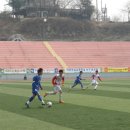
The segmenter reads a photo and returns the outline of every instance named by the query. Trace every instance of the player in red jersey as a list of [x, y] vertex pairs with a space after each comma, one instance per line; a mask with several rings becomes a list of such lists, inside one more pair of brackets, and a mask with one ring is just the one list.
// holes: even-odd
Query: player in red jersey
[[98, 84], [99, 84], [97, 80], [102, 81], [99, 74], [98, 70], [96, 70], [95, 74], [92, 75], [92, 80], [91, 84], [94, 86], [94, 90], [96, 90], [98, 86]]
[[53, 87], [54, 85], [54, 90], [51, 92], [46, 92], [44, 96], [45, 97], [49, 95], [57, 95], [55, 94], [59, 93], [59, 103], [64, 103], [64, 101], [62, 99], [62, 93], [61, 84], [63, 87], [64, 83], [64, 79], [63, 70], [59, 70], [59, 72], [60, 73], [56, 74], [57, 75], [53, 77], [52, 81]]

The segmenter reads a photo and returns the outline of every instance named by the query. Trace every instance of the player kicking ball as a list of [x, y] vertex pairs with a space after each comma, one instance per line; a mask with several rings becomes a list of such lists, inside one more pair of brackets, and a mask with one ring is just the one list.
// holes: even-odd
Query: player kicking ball
[[61, 84], [63, 87], [64, 83], [64, 79], [63, 70], [59, 70], [59, 74], [57, 74], [57, 75], [53, 77], [52, 82], [52, 83], [54, 87], [54, 91], [50, 92], [46, 92], [44, 96], [45, 97], [49, 95], [57, 95], [55, 94], [59, 93], [59, 103], [64, 103], [64, 101], [62, 99], [62, 93]]
[[41, 81], [41, 77], [43, 74], [43, 69], [41, 68], [39, 68], [37, 72], [38, 74], [37, 75], [33, 77], [32, 90], [32, 95], [29, 99], [25, 104], [27, 108], [29, 108], [29, 104], [33, 101], [36, 96], [38, 96], [39, 101], [41, 101], [43, 107], [44, 105], [45, 107], [45, 103], [42, 98], [39, 92], [40, 88], [42, 90], [43, 89], [40, 82]]
[[83, 71], [81, 71], [80, 70], [79, 75], [78, 74], [74, 83], [70, 88], [71, 89], [78, 85], [82, 86], [81, 87], [81, 89], [85, 90], [85, 89], [81, 81], [81, 80], [85, 80], [86, 79], [82, 79], [82, 77]]
[[94, 90], [97, 90], [98, 84], [99, 84], [97, 80], [102, 81], [99, 74], [98, 70], [96, 70], [95, 74], [92, 75], [92, 80], [91, 85], [94, 86]]

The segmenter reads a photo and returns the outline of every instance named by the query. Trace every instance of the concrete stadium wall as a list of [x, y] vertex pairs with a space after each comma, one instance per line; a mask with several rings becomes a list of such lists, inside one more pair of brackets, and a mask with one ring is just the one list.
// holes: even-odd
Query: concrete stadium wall
[[[101, 73], [101, 77], [104, 78], [130, 78], [130, 73]], [[24, 76], [26, 75], [22, 74], [3, 74], [5, 75], [0, 75], [0, 80], [22, 80], [20, 81], [24, 80]], [[51, 80], [51, 78], [55, 75], [53, 74], [44, 74], [43, 76], [43, 80]], [[76, 73], [72, 74], [65, 74], [65, 78], [68, 79], [75, 79], [76, 75], [78, 74]], [[90, 78], [92, 74], [88, 73], [84, 73], [83, 77], [86, 78]], [[34, 74], [27, 74], [27, 78], [28, 80], [32, 80], [32, 77], [33, 79]]]

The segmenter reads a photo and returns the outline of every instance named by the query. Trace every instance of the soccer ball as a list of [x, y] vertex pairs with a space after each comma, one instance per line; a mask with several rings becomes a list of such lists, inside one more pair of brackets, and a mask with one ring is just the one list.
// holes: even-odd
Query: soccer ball
[[52, 102], [47, 102], [47, 106], [50, 107], [52, 107]]

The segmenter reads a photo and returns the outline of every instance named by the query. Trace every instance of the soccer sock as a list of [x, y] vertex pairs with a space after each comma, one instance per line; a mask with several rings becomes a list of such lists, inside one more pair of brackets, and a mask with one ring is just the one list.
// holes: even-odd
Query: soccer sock
[[81, 85], [82, 90], [84, 88], [82, 82]]
[[71, 88], [75, 87], [73, 86], [69, 87]]
[[96, 85], [94, 89], [97, 89], [98, 85]]
[[38, 98], [41, 102], [42, 101], [42, 97], [39, 95], [38, 94]]
[[33, 101], [34, 97], [32, 97], [34, 96], [30, 97], [29, 101], [27, 101], [27, 105], [28, 104]]
[[42, 99], [41, 103], [42, 101], [42, 104], [46, 104], [45, 103]]
[[27, 104], [31, 103], [29, 102], [31, 101], [27, 101]]
[[50, 95], [55, 95], [55, 93], [53, 92], [48, 92], [45, 94]]
[[70, 87], [73, 88], [78, 84], [75, 83]]
[[62, 93], [59, 93], [59, 101], [63, 100], [62, 99]]
[[43, 102], [42, 96], [38, 95], [38, 99], [43, 103], [41, 104], [45, 104], [44, 100]]

